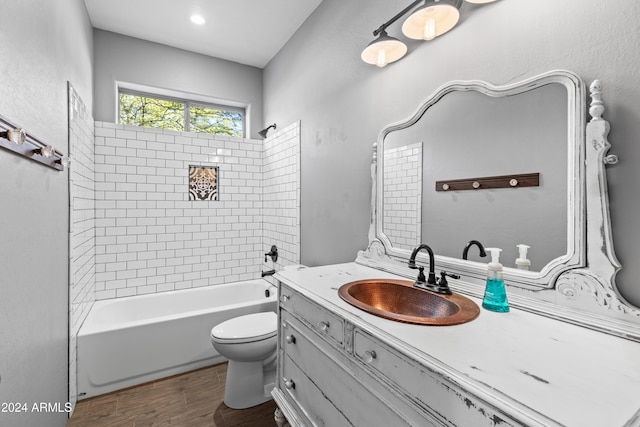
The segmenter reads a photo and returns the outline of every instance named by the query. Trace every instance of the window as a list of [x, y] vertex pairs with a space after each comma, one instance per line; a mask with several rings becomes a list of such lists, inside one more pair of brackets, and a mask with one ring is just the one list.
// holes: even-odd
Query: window
[[245, 112], [243, 108], [219, 105], [161, 96], [120, 88], [118, 93], [119, 103], [119, 123], [140, 126], [160, 128], [181, 131], [197, 132], [238, 137], [244, 137], [244, 122]]

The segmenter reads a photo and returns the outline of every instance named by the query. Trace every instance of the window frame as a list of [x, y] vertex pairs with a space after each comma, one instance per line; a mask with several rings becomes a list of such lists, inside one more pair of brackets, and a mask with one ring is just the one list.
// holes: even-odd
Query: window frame
[[[200, 99], [192, 99], [185, 97], [168, 95], [160, 92], [168, 92], [163, 90], [157, 92], [132, 88], [125, 85], [117, 85], [116, 102], [116, 113], [117, 123], [120, 123], [120, 94], [144, 97], [166, 101], [183, 103], [184, 107], [183, 116], [185, 132], [191, 132], [190, 113], [191, 106], [204, 107], [213, 109], [240, 113], [242, 118], [242, 131], [240, 137], [246, 138], [247, 132], [247, 108], [223, 103], [210, 102]], [[220, 134], [209, 134], [212, 135], [222, 135]], [[195, 132], [198, 133], [206, 133], [204, 132]]]

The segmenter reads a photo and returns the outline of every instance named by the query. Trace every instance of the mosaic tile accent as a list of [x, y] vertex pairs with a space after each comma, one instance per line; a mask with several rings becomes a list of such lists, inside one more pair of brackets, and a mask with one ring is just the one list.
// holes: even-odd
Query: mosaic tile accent
[[218, 190], [219, 172], [219, 168], [215, 166], [199, 166], [189, 165], [189, 200], [217, 201], [219, 192]]

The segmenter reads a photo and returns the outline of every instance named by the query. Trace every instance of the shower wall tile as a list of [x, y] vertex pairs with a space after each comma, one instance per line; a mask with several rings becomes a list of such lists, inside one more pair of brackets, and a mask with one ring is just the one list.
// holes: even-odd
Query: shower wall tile
[[[211, 285], [259, 277], [263, 252], [262, 236], [263, 230], [262, 200], [263, 196], [263, 141], [154, 129], [100, 122], [95, 122], [96, 269], [96, 299], [103, 299]], [[189, 201], [189, 165], [219, 166], [219, 201]]]
[[73, 159], [68, 170], [69, 176], [70, 205], [69, 231], [70, 255], [69, 312], [69, 402], [74, 406], [77, 399], [77, 366], [76, 361], [78, 332], [95, 299], [95, 229], [96, 225], [94, 193], [95, 189], [94, 156], [94, 121], [82, 100], [70, 83], [68, 87], [69, 147], [69, 156]]
[[277, 270], [287, 265], [300, 263], [300, 146], [300, 121], [274, 133], [264, 141], [263, 180], [262, 184], [263, 192], [263, 240], [262, 247], [267, 253], [274, 243], [278, 249], [279, 257], [275, 265], [269, 258], [263, 267], [266, 271], [273, 268]]

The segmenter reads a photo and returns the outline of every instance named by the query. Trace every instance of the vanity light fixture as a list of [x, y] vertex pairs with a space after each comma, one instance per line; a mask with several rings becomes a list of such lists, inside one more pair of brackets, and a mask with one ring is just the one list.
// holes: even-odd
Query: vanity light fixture
[[63, 171], [68, 164], [68, 160], [65, 160], [60, 152], [56, 151], [52, 145], [46, 144], [29, 134], [23, 129], [12, 123], [4, 117], [0, 116], [0, 148], [14, 153], [50, 167], [59, 171]]
[[407, 13], [423, 0], [417, 0], [412, 3], [378, 28], [372, 34], [378, 38], [371, 42], [361, 53], [361, 58], [364, 62], [377, 65], [379, 67], [383, 67], [402, 58], [407, 53], [407, 46], [401, 41], [393, 37], [389, 37], [385, 29]]
[[424, 5], [413, 12], [404, 22], [402, 26], [402, 31], [405, 36], [411, 39], [422, 40], [431, 40], [451, 30], [458, 22], [460, 18], [459, 5], [461, 0], [442, 0], [438, 1], [425, 1]]
[[[458, 22], [460, 18], [460, 6], [464, 0], [416, 0], [373, 32], [377, 38], [373, 41], [362, 51], [361, 58], [364, 62], [382, 67], [403, 57], [407, 51], [407, 46], [399, 39], [389, 36], [386, 31], [387, 27], [411, 11], [413, 11], [403, 24], [402, 29], [403, 34], [410, 39], [425, 40], [431, 40], [451, 30]], [[488, 3], [496, 0], [465, 0], [470, 3]], [[421, 6], [417, 7], [422, 2]]]
[[364, 62], [377, 65], [379, 67], [383, 67], [390, 63], [402, 58], [406, 54], [407, 50], [406, 44], [396, 38], [388, 36], [386, 31], [382, 29], [379, 34], [378, 38], [371, 42], [362, 52], [361, 57]]

